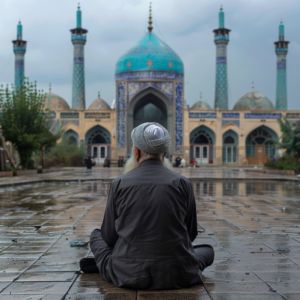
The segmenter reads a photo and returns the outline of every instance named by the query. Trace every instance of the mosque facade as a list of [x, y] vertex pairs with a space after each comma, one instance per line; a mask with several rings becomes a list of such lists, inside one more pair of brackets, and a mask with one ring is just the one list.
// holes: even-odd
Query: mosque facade
[[[116, 90], [116, 99], [111, 107], [99, 96], [87, 109], [85, 105], [84, 46], [87, 41], [87, 30], [82, 28], [82, 17], [80, 7], [77, 9], [77, 27], [71, 30], [71, 40], [74, 47], [72, 96], [72, 109], [63, 98], [49, 91], [45, 99], [45, 107], [52, 111], [53, 123], [53, 131], [63, 130], [71, 142], [84, 146], [86, 153], [94, 158], [97, 163], [101, 165], [107, 156], [114, 160], [121, 156], [125, 157], [131, 153], [132, 144], [130, 135], [133, 128], [144, 122], [158, 122], [169, 130], [172, 140], [168, 155], [179, 156], [185, 159], [188, 165], [194, 157], [199, 165], [261, 165], [269, 158], [277, 154], [271, 139], [278, 140], [281, 136], [278, 119], [285, 116], [291, 123], [300, 119], [300, 110], [288, 111], [286, 79], [286, 58], [288, 50], [288, 42], [284, 38], [284, 24], [279, 24], [279, 39], [275, 44], [275, 51], [277, 58], [277, 74], [275, 107], [270, 99], [253, 88], [238, 99], [232, 110], [228, 110], [227, 51], [230, 30], [225, 27], [225, 17], [222, 8], [219, 13], [219, 27], [213, 31], [216, 48], [216, 74], [214, 108], [201, 99], [188, 108], [185, 101], [184, 66], [180, 56], [153, 33], [151, 10], [150, 10], [148, 32], [136, 44], [117, 60], [115, 72]], [[13, 41], [15, 57], [15, 85], [20, 86], [24, 76], [24, 58], [27, 42], [22, 40], [22, 24], [17, 26], [17, 40]]]

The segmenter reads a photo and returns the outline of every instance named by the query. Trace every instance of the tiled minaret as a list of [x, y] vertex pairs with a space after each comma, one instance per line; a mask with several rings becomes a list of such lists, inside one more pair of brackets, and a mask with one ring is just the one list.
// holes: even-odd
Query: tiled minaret
[[25, 74], [24, 73], [24, 58], [26, 50], [26, 44], [27, 42], [22, 39], [22, 25], [20, 21], [17, 27], [17, 36], [16, 40], [13, 41], [13, 50], [15, 54], [15, 88], [19, 88], [23, 83]]
[[279, 110], [287, 110], [287, 100], [286, 77], [286, 57], [288, 50], [288, 46], [289, 42], [284, 40], [284, 26], [282, 22], [282, 20], [279, 26], [279, 41], [275, 42], [275, 50], [277, 58], [277, 72], [276, 95], [276, 109]]
[[82, 17], [81, 13], [80, 6], [78, 6], [77, 15], [77, 27], [71, 30], [72, 36], [72, 42], [74, 46], [73, 72], [72, 100], [72, 109], [77, 110], [85, 110], [85, 88], [84, 65], [84, 46], [86, 42], [86, 36], [87, 30], [81, 27], [82, 21]]
[[215, 95], [215, 101], [214, 108], [219, 109], [228, 110], [228, 101], [227, 78], [227, 45], [229, 41], [229, 34], [230, 30], [225, 28], [224, 17], [224, 12], [221, 6], [219, 14], [219, 28], [214, 30], [214, 42], [216, 45], [216, 72]]

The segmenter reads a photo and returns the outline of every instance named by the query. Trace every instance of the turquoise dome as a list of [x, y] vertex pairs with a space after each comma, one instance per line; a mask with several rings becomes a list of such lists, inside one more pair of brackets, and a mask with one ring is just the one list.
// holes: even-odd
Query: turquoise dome
[[165, 43], [154, 34], [151, 32], [149, 32], [137, 43], [126, 53], [117, 61], [116, 68], [116, 74], [124, 72], [133, 71], [149, 70], [168, 71], [173, 72], [184, 73], [183, 63], [179, 56]]
[[254, 90], [253, 90], [249, 92], [240, 97], [236, 103], [233, 108], [233, 110], [275, 110], [275, 108], [271, 100], [264, 95]]

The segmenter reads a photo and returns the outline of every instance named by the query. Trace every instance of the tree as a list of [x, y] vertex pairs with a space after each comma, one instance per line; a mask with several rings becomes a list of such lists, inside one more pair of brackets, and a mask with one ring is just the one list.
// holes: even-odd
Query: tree
[[45, 168], [45, 154], [49, 152], [51, 148], [55, 146], [57, 142], [61, 137], [63, 135], [63, 131], [60, 130], [59, 132], [55, 134], [51, 132], [51, 124], [54, 122], [50, 118], [46, 124], [46, 126], [44, 132], [39, 136], [39, 140], [37, 142], [37, 149], [35, 149], [35, 153], [39, 156], [40, 156], [42, 164], [42, 168]]
[[290, 157], [300, 159], [300, 121], [291, 124], [286, 118], [286, 117], [281, 118], [283, 119], [278, 119], [282, 135], [281, 138], [281, 142], [278, 142], [274, 140], [270, 140], [280, 149], [285, 149], [285, 154]]
[[17, 89], [6, 87], [5, 89], [1, 85], [0, 94], [0, 109], [2, 112], [0, 120], [5, 140], [11, 142], [14, 147], [18, 151], [22, 168], [26, 169], [32, 155], [32, 153], [41, 147], [41, 141], [45, 140], [45, 137], [48, 137], [47, 130], [49, 133], [48, 121], [49, 123], [49, 110], [44, 108], [45, 93], [37, 90], [36, 82], [30, 84], [28, 79], [25, 79], [24, 84]]

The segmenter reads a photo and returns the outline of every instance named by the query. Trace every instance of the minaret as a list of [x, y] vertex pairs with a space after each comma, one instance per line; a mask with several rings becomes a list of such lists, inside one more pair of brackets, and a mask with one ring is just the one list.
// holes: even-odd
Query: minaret
[[74, 46], [73, 72], [72, 101], [72, 109], [77, 110], [85, 110], [85, 88], [84, 65], [84, 46], [86, 42], [86, 36], [87, 30], [81, 27], [81, 11], [78, 3], [77, 18], [77, 28], [70, 30], [72, 34], [72, 43]]
[[216, 72], [215, 95], [215, 103], [214, 108], [219, 109], [228, 110], [228, 102], [227, 79], [227, 45], [229, 41], [229, 33], [231, 30], [225, 28], [224, 19], [224, 12], [221, 6], [219, 14], [219, 28], [214, 30], [214, 42], [216, 45]]
[[26, 46], [27, 42], [23, 40], [22, 39], [22, 25], [20, 20], [17, 26], [17, 36], [16, 40], [12, 41], [13, 45], [13, 50], [15, 54], [15, 87], [16, 89], [20, 87], [23, 84], [24, 80], [24, 57], [26, 50]]
[[276, 110], [287, 110], [287, 100], [286, 77], [286, 57], [288, 50], [288, 46], [289, 42], [284, 40], [284, 26], [282, 22], [282, 20], [279, 26], [279, 41], [275, 42], [275, 50], [277, 58], [277, 72], [276, 95]]

